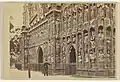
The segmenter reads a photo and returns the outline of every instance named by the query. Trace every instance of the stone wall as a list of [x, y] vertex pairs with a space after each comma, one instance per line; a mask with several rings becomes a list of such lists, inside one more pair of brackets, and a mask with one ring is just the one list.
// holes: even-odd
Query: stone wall
[[[38, 47], [42, 47], [43, 53], [43, 60], [48, 60], [52, 65], [51, 69], [52, 68], [59, 70], [66, 69], [75, 64], [69, 71], [75, 67], [76, 65], [76, 74], [85, 76], [89, 75], [93, 76], [97, 75], [101, 75], [107, 76], [106, 74], [115, 76], [114, 75], [114, 73], [109, 74], [108, 70], [109, 71], [115, 70], [115, 4], [111, 3], [89, 3], [85, 4], [62, 4], [58, 6], [59, 5], [55, 4], [48, 5], [52, 7], [47, 7], [49, 11], [47, 11], [39, 21], [36, 20], [38, 15], [31, 21], [37, 21], [36, 23], [31, 22], [30, 26], [30, 34], [32, 35], [30, 39], [30, 51], [32, 59], [31, 63], [38, 63], [38, 56], [37, 49]], [[73, 56], [74, 55], [76, 61], [74, 63], [74, 58], [70, 58], [70, 54], [74, 52], [72, 52], [72, 46], [74, 50], [75, 50]], [[65, 67], [64, 64], [69, 66]], [[72, 63], [69, 61], [73, 61]]]

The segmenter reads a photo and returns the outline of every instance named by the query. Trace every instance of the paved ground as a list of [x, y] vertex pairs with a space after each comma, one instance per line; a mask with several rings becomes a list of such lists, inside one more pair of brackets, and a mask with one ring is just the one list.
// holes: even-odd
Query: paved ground
[[[59, 79], [63, 80], [61, 79], [68, 80], [72, 80], [81, 79], [79, 78], [78, 78], [70, 76], [57, 75], [49, 76], [45, 76], [40, 72], [31, 71], [31, 74], [32, 78], [30, 79], [34, 79], [45, 80], [61, 80]], [[28, 71], [22, 71], [15, 69], [10, 69], [10, 75], [11, 73], [10, 78], [13, 79], [29, 79], [28, 76]]]
[[[62, 75], [57, 75], [49, 76], [45, 76], [40, 72], [31, 71], [32, 78], [30, 79], [37, 80], [77, 80], [88, 79], [92, 79], [90, 78], [76, 77], [70, 76], [66, 75], [68, 76]], [[15, 69], [10, 69], [10, 79], [25, 79], [29, 80], [28, 75], [28, 71], [22, 71]], [[94, 79], [96, 78], [91, 78]]]

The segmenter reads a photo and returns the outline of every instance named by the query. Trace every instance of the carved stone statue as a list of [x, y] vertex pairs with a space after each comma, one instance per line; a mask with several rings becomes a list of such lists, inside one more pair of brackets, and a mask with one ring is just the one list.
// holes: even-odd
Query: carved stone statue
[[68, 19], [68, 28], [72, 27], [71, 26], [71, 16], [69, 16]]
[[90, 61], [91, 63], [95, 62], [96, 57], [94, 52], [91, 50], [89, 55], [90, 59]]
[[90, 39], [91, 47], [94, 48], [95, 48], [95, 31], [91, 31], [91, 35]]
[[100, 17], [104, 17], [104, 12], [103, 5], [99, 5], [98, 8], [98, 16]]
[[79, 46], [79, 50], [81, 50], [82, 46], [82, 35], [80, 33], [78, 36], [79, 44], [78, 42]]
[[106, 44], [108, 50], [109, 49], [111, 48], [111, 30], [109, 26], [106, 31], [106, 40], [107, 44], [106, 42], [107, 46]]
[[88, 52], [88, 32], [84, 33], [84, 48], [85, 52]]
[[88, 9], [86, 9], [84, 13], [84, 22], [87, 22], [88, 20]]
[[96, 10], [94, 9], [96, 8], [95, 5], [92, 5], [91, 8], [91, 19], [94, 19], [95, 17]]
[[70, 36], [68, 36], [67, 39], [67, 40], [68, 45], [71, 41]]
[[98, 40], [99, 38], [99, 46], [103, 46], [104, 44], [104, 38], [103, 29], [99, 29]]
[[80, 52], [78, 56], [78, 61], [79, 63], [82, 62], [82, 56]]
[[73, 35], [73, 43], [77, 42], [76, 41], [76, 37], [77, 36]]
[[107, 4], [104, 6], [105, 12], [105, 17], [108, 18], [111, 16], [108, 14], [110, 14], [109, 10], [110, 12], [109, 8], [109, 4]]
[[89, 61], [88, 53], [86, 53], [85, 56], [85, 63], [88, 63]]
[[99, 50], [98, 58], [99, 62], [103, 62], [105, 59], [105, 53], [104, 55], [103, 50]]

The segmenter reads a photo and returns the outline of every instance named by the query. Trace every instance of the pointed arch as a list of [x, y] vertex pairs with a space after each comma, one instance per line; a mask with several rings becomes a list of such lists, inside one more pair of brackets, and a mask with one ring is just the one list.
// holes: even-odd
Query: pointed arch
[[70, 50], [70, 54], [69, 58], [70, 56], [70, 61], [68, 62], [72, 63], [76, 63], [76, 53], [75, 49], [73, 45], [72, 44], [69, 50]]
[[43, 63], [43, 51], [41, 47], [39, 45], [37, 52], [38, 50], [38, 63]]

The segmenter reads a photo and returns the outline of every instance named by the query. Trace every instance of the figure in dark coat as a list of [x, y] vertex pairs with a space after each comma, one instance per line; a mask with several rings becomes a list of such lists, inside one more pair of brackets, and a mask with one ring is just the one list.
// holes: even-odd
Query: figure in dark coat
[[47, 75], [48, 77], [48, 65], [50, 65], [50, 63], [46, 62], [45, 62], [43, 66], [44, 68], [44, 76]]

